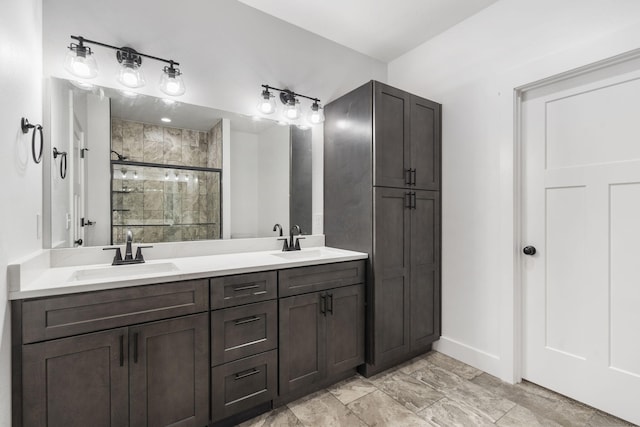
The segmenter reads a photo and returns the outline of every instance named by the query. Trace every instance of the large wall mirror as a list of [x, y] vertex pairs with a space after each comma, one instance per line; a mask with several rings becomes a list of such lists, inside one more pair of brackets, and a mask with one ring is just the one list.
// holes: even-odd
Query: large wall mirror
[[45, 108], [48, 153], [59, 152], [56, 158], [45, 155], [44, 228], [45, 247], [56, 248], [118, 244], [124, 243], [128, 229], [132, 231], [136, 242], [148, 243], [274, 236], [273, 227], [278, 222], [286, 232], [293, 224], [299, 224], [305, 234], [310, 234], [312, 193], [311, 153], [312, 129], [303, 129], [263, 119], [259, 120], [229, 112], [100, 87], [84, 88], [64, 79], [49, 78]]

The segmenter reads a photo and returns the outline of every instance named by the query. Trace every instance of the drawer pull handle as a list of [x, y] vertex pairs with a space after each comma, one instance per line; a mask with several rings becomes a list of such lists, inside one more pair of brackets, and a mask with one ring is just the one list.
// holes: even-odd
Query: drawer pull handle
[[243, 319], [237, 320], [234, 322], [236, 326], [240, 325], [254, 322], [260, 320], [260, 317], [256, 316], [252, 316], [252, 317], [245, 318]]
[[239, 373], [235, 374], [235, 380], [243, 379], [244, 378], [260, 373], [260, 370], [255, 368], [252, 368], [252, 369], [243, 373]]
[[255, 284], [253, 285], [245, 286], [236, 288], [235, 287], [234, 292], [244, 291], [246, 290], [255, 289], [259, 287], [259, 285]]
[[268, 292], [264, 290], [262, 291], [258, 291], [253, 293], [253, 295], [260, 295], [265, 294]]

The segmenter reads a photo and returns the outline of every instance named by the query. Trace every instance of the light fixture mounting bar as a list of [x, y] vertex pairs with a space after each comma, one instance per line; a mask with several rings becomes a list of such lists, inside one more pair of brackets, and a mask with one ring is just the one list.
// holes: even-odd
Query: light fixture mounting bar
[[260, 85], [267, 90], [267, 91], [271, 89], [272, 90], [278, 91], [282, 93], [286, 93], [292, 96], [305, 98], [311, 100], [315, 102], [320, 102], [320, 99], [293, 92], [293, 91], [286, 89], [282, 89], [267, 85], [263, 84], [264, 85]]
[[[85, 37], [70, 35], [71, 39], [77, 40], [81, 46], [85, 43], [92, 44], [112, 49], [118, 51], [123, 51], [123, 47], [118, 47], [100, 42], [84, 38]], [[179, 62], [173, 60], [169, 60], [162, 58], [146, 54], [140, 52], [136, 52], [136, 55], [159, 61], [167, 63], [171, 66], [180, 66]]]

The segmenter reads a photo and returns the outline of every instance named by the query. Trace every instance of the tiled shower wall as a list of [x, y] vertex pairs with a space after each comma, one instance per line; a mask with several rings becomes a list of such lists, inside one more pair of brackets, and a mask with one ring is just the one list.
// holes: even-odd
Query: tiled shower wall
[[212, 171], [198, 171], [170, 168], [175, 165], [222, 169], [222, 126], [220, 121], [207, 132], [158, 126], [112, 118], [112, 149], [126, 156], [127, 160], [165, 165], [167, 167], [148, 167], [113, 164], [112, 197], [112, 236], [114, 245], [124, 243], [127, 229], [131, 229], [135, 241], [148, 243], [159, 242], [212, 239], [221, 238], [220, 216], [221, 208], [220, 185], [220, 173]]

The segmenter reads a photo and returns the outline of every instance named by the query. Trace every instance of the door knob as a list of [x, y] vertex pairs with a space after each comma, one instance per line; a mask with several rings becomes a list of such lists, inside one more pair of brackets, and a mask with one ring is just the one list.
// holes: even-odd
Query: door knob
[[526, 255], [534, 255], [536, 252], [536, 248], [533, 246], [527, 246], [523, 248], [523, 253]]

